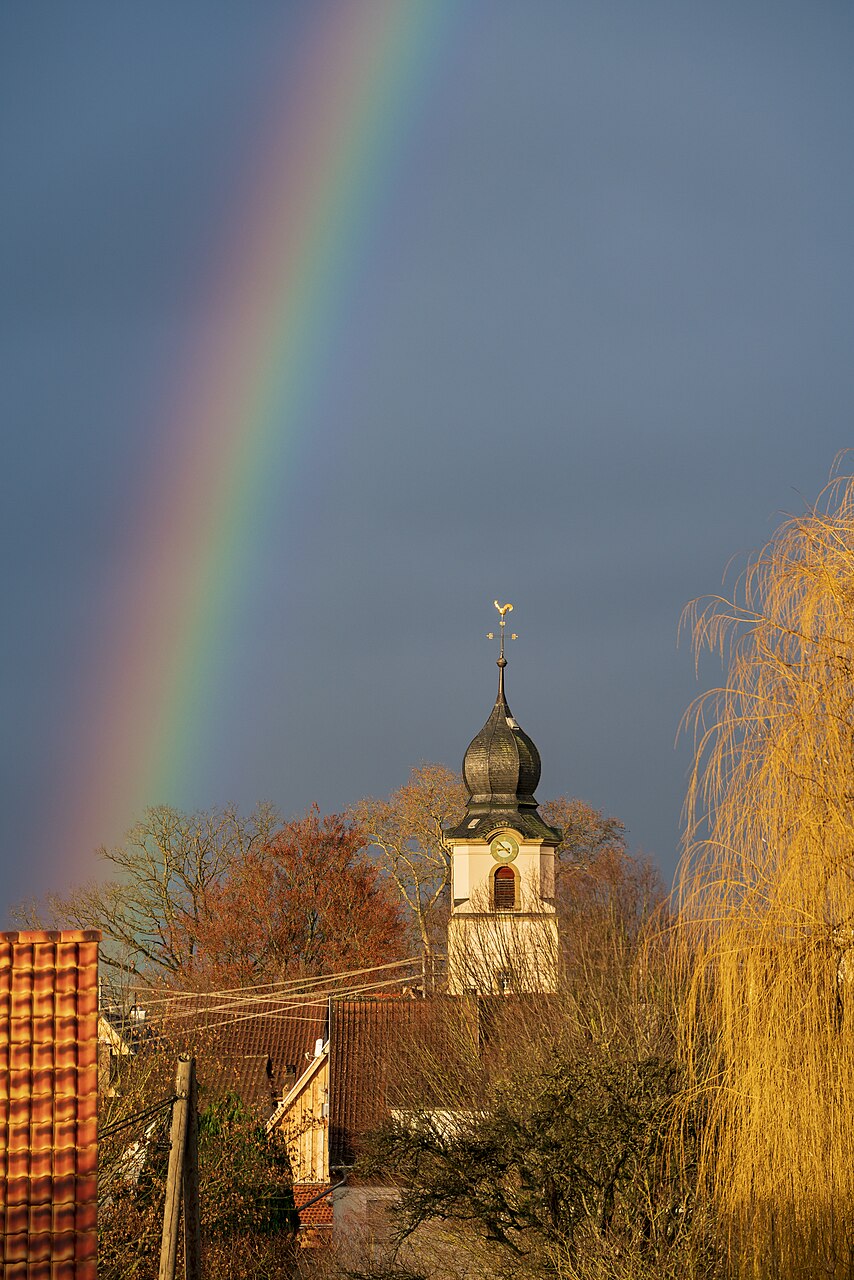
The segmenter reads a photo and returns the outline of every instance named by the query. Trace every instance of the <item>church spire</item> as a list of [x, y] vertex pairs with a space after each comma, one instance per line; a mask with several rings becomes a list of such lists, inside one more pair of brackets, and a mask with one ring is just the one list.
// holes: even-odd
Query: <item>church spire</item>
[[[534, 793], [540, 778], [541, 767], [539, 754], [534, 743], [516, 722], [506, 701], [504, 676], [507, 663], [505, 655], [506, 614], [513, 610], [512, 604], [501, 605], [496, 599], [495, 606], [499, 613], [499, 681], [496, 702], [486, 723], [469, 745], [463, 760], [463, 777], [469, 796], [466, 813], [461, 823], [447, 834], [451, 838], [483, 839], [500, 826], [511, 827], [527, 838], [554, 841], [560, 837], [540, 816]], [[496, 632], [489, 632], [487, 637], [494, 640]]]

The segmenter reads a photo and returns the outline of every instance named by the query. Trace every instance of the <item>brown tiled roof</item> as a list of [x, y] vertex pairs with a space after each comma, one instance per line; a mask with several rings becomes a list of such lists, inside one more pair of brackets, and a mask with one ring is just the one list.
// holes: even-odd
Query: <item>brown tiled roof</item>
[[[250, 999], [243, 1003], [225, 1001], [211, 993], [168, 1001], [158, 992], [145, 1023], [155, 1034], [164, 1036], [175, 1051], [190, 1051], [197, 1057], [200, 1088], [203, 1099], [206, 1093], [236, 1091], [245, 1102], [267, 1117], [288, 1086], [289, 1068], [299, 1077], [313, 1057], [317, 1039], [326, 1040], [327, 1002], [291, 998]], [[144, 1006], [144, 996], [137, 1001]]]
[[477, 997], [478, 1036], [480, 1049], [485, 1064], [489, 1067], [493, 1059], [492, 1050], [494, 1045], [500, 1046], [512, 1038], [530, 1044], [549, 1034], [549, 1028], [560, 1024], [562, 1011], [566, 1009], [560, 997], [546, 993], [510, 993], [501, 995], [481, 994]]
[[300, 1228], [333, 1227], [332, 1189], [330, 1184], [312, 1184], [302, 1183], [293, 1185], [294, 1202], [299, 1216]]
[[234, 1054], [227, 1060], [235, 1082], [235, 1090], [246, 1106], [263, 1115], [269, 1114], [275, 1105], [275, 1093], [272, 1078], [272, 1067], [271, 1060], [267, 1054], [253, 1055], [240, 1055]]
[[469, 1109], [482, 1094], [489, 1076], [500, 1069], [509, 1045], [526, 1054], [546, 1036], [558, 1013], [557, 997], [537, 993], [529, 995], [475, 996], [434, 996], [423, 999], [393, 997], [333, 1002], [330, 1036], [330, 1168], [352, 1166], [365, 1147], [365, 1138], [385, 1121], [392, 1109], [449, 1108]]
[[93, 1280], [96, 1274], [97, 1164], [97, 1091], [98, 933], [93, 931], [31, 931], [0, 933], [0, 1148], [6, 1155], [0, 1166], [0, 1258], [4, 1277]]
[[[463, 1000], [438, 996], [426, 999], [392, 998], [334, 1002], [330, 1035], [330, 1167], [353, 1165], [364, 1146], [364, 1138], [387, 1118], [390, 1108], [407, 1104], [407, 1093], [438, 1105], [448, 1104], [444, 1090], [467, 1034], [468, 1007]], [[441, 1071], [431, 1072], [431, 1061], [441, 1066]]]
[[325, 1001], [321, 1004], [288, 1000], [263, 1005], [252, 1011], [252, 1016], [241, 1021], [216, 1029], [217, 1043], [230, 1054], [265, 1054], [270, 1058], [275, 1089], [280, 1096], [283, 1091], [285, 1078], [289, 1067], [294, 1068], [297, 1076], [301, 1075], [313, 1056], [317, 1039], [326, 1040], [327, 1009]]

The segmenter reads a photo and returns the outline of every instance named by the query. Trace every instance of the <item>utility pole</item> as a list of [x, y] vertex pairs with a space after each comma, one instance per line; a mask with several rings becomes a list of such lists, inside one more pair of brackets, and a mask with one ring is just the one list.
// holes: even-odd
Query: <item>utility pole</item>
[[170, 1136], [170, 1144], [158, 1280], [175, 1280], [176, 1274], [178, 1240], [184, 1175], [191, 1093], [195, 1094], [194, 1083], [195, 1060], [184, 1053], [178, 1058]]
[[186, 1154], [183, 1173], [183, 1199], [185, 1266], [185, 1280], [202, 1280], [201, 1226], [200, 1217], [198, 1153], [198, 1110], [195, 1059], [190, 1060], [189, 1112], [186, 1139]]

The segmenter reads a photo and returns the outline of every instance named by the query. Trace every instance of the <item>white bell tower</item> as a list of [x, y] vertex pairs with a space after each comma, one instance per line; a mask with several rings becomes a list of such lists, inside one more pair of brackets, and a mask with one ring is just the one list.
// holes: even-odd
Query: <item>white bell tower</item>
[[555, 909], [555, 851], [562, 833], [546, 824], [539, 813], [534, 793], [540, 778], [541, 767], [538, 749], [515, 721], [507, 704], [504, 689], [506, 615], [514, 606], [494, 603], [499, 612], [499, 690], [492, 713], [465, 753], [462, 773], [470, 797], [463, 821], [446, 834], [452, 849], [452, 905], [448, 939], [449, 993], [555, 991], [559, 966], [558, 924]]

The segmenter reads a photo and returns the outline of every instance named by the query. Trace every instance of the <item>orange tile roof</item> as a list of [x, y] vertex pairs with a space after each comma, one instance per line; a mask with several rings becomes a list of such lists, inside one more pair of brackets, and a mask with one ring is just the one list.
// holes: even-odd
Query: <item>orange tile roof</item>
[[299, 1216], [300, 1228], [333, 1227], [333, 1218], [332, 1189], [330, 1184], [314, 1184], [300, 1183], [293, 1186], [294, 1202]]
[[98, 944], [101, 935], [94, 931], [28, 931], [0, 933], [0, 1172], [0, 1258], [4, 1276], [33, 1280], [95, 1280], [97, 1239], [97, 1083]]

